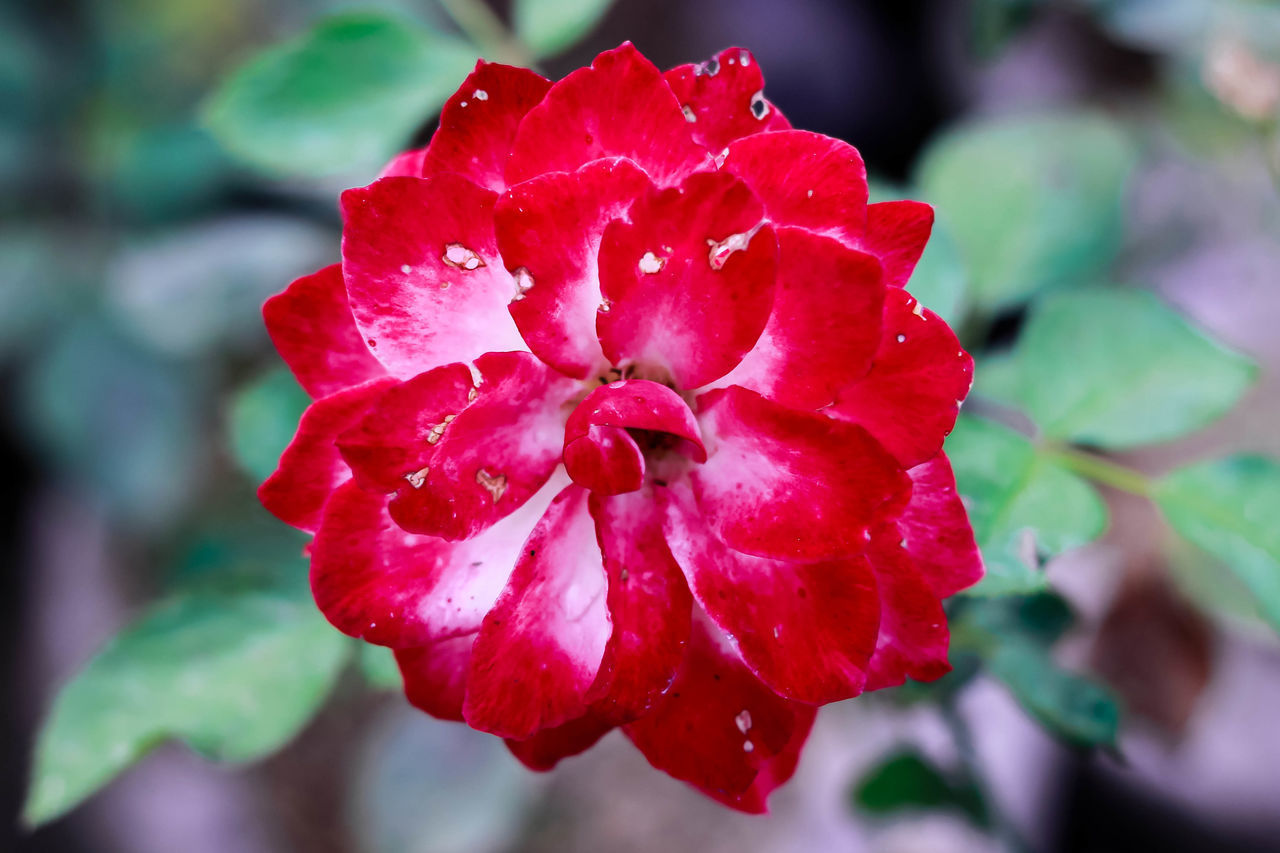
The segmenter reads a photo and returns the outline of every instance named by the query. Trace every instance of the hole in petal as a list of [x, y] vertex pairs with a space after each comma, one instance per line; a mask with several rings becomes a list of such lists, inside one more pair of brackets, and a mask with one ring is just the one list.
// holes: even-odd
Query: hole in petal
[[507, 477], [503, 474], [492, 475], [482, 468], [477, 470], [476, 477], [477, 483], [487, 490], [495, 503], [500, 500], [507, 488]]
[[695, 75], [714, 76], [720, 71], [719, 59], [714, 57], [694, 67], [694, 71]]
[[469, 271], [474, 270], [485, 264], [474, 251], [459, 243], [450, 243], [445, 248], [445, 252], [441, 259], [449, 266]]
[[752, 97], [750, 104], [750, 109], [753, 116], [758, 120], [762, 120], [766, 118], [770, 111], [770, 106], [764, 97], [763, 90], [755, 93]]
[[640, 260], [638, 266], [640, 271], [645, 274], [655, 274], [662, 270], [666, 263], [666, 259], [658, 257], [654, 252], [648, 251]]

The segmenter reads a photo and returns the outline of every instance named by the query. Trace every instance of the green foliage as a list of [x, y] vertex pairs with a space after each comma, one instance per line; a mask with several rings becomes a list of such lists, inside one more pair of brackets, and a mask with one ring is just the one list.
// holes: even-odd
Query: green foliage
[[1124, 133], [1103, 118], [1087, 114], [1004, 119], [967, 125], [943, 136], [928, 148], [918, 172], [918, 183], [955, 236], [971, 278], [970, 300], [985, 311], [1016, 304], [1044, 288], [1079, 281], [1101, 272], [1114, 257], [1121, 241], [1123, 193], [1136, 153]]
[[380, 690], [402, 690], [403, 680], [391, 649], [366, 643], [360, 643], [357, 662], [360, 671], [371, 687]]
[[871, 770], [859, 783], [853, 793], [853, 798], [863, 812], [876, 816], [891, 816], [918, 810], [954, 809], [980, 826], [988, 826], [989, 818], [986, 803], [977, 785], [969, 777], [952, 778], [914, 750], [902, 750], [891, 755]]
[[988, 671], [1008, 688], [1022, 707], [1050, 732], [1071, 745], [1083, 746], [1115, 746], [1121, 709], [1109, 691], [1091, 679], [1058, 667], [1051, 656], [1051, 647], [1069, 627], [1073, 617], [1063, 600], [1051, 593], [1045, 592], [1027, 596], [1012, 596], [996, 599], [964, 599], [951, 619], [955, 652], [977, 654]]
[[246, 761], [268, 754], [290, 739], [312, 716], [331, 689], [348, 653], [348, 642], [325, 622], [308, 601], [265, 595], [230, 596], [194, 594], [155, 607], [106, 646], [60, 693], [38, 737], [30, 794], [22, 815], [28, 824], [39, 825], [65, 813], [165, 739], [178, 738], [205, 756], [223, 761]]
[[512, 11], [515, 33], [530, 50], [540, 57], [555, 55], [566, 49], [586, 35], [596, 26], [612, 4], [613, 0], [515, 0]]
[[1091, 486], [1020, 435], [1001, 425], [965, 416], [960, 419], [947, 444], [960, 494], [966, 498], [971, 522], [986, 565], [986, 576], [970, 594], [999, 595], [1029, 592], [1043, 588], [1045, 581], [1040, 565], [1043, 560], [1092, 541], [1106, 528], [1107, 508]]
[[275, 469], [281, 454], [293, 438], [300, 416], [311, 400], [285, 366], [281, 364], [268, 370], [239, 391], [231, 404], [229, 416], [229, 439], [233, 457], [249, 477], [256, 482], [263, 482]]
[[1280, 630], [1280, 527], [1276, 520], [1280, 515], [1280, 464], [1276, 460], [1254, 456], [1236, 456], [1197, 464], [1175, 471], [1156, 483], [1154, 494], [1157, 504], [1176, 531], [1198, 547], [1221, 560], [1251, 593], [1261, 614], [1276, 630]]
[[1047, 296], [1036, 304], [1016, 347], [1018, 401], [1047, 437], [1114, 449], [1138, 446], [1179, 437], [1202, 427], [1231, 409], [1256, 378], [1256, 367], [1249, 359], [1220, 347], [1148, 292], [1130, 289], [1081, 289]]
[[305, 35], [265, 50], [226, 79], [207, 106], [206, 119], [215, 134], [230, 151], [261, 167], [286, 173], [315, 175], [376, 168], [405, 144], [413, 131], [440, 107], [474, 65], [477, 53], [462, 41], [391, 17], [370, 13], [352, 13], [325, 18]]

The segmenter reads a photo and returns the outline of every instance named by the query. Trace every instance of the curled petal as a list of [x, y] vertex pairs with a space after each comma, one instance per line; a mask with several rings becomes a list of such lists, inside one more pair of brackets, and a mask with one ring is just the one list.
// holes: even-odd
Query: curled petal
[[390, 504], [391, 515], [404, 530], [456, 540], [473, 536], [522, 505], [545, 483], [561, 457], [563, 408], [578, 385], [546, 367], [528, 352], [489, 353], [474, 361], [474, 374], [463, 365], [450, 365], [416, 377], [387, 392], [359, 425], [340, 437], [339, 446], [358, 481], [367, 488], [396, 493]]
[[514, 756], [530, 769], [541, 772], [549, 771], [565, 758], [579, 754], [594, 745], [605, 734], [614, 728], [615, 724], [608, 719], [591, 711], [583, 716], [555, 727], [541, 730], [526, 740], [506, 739], [506, 744]]
[[663, 539], [661, 510], [654, 494], [660, 487], [650, 487], [643, 490], [613, 497], [591, 496], [590, 503], [607, 578], [607, 604], [613, 628], [596, 678], [586, 696], [597, 713], [619, 724], [635, 719], [647, 712], [671, 684], [689, 638], [692, 599], [683, 575]]
[[404, 379], [444, 364], [469, 361], [484, 353], [526, 349], [505, 307], [515, 292], [515, 282], [502, 264], [493, 230], [493, 205], [497, 195], [455, 174], [438, 174], [426, 179], [392, 177], [343, 193], [343, 272], [355, 321], [370, 348], [391, 373]]
[[732, 640], [745, 663], [756, 676], [781, 696], [812, 704], [823, 704], [849, 698], [862, 692], [869, 660], [876, 646], [880, 604], [871, 568], [863, 555], [829, 562], [798, 563], [748, 556], [726, 546], [711, 534], [686, 489], [676, 486], [669, 491], [666, 538], [692, 589], [695, 598], [714, 623]]
[[817, 709], [779, 696], [752, 675], [723, 637], [701, 619], [694, 623], [686, 657], [671, 687], [648, 714], [623, 729], [654, 767], [690, 784], [729, 806], [755, 814], [766, 811], [766, 799], [773, 788], [786, 781], [794, 770], [798, 753], [811, 727]]
[[978, 582], [983, 575], [983, 564], [965, 508], [957, 492], [954, 474], [945, 454], [940, 453], [932, 459], [909, 470], [913, 485], [910, 501], [897, 521], [910, 558], [936, 598], [946, 598]]
[[557, 727], [584, 715], [588, 709], [586, 694], [597, 674], [610, 632], [603, 565], [585, 489], [571, 484], [555, 498], [526, 543], [522, 555], [498, 601], [485, 618], [472, 655], [464, 714], [472, 728], [523, 741], [542, 730]]
[[515, 184], [550, 171], [571, 172], [593, 160], [622, 156], [634, 161], [659, 185], [670, 185], [691, 172], [714, 167], [708, 152], [693, 141], [689, 126], [673, 93], [656, 67], [629, 42], [597, 56], [590, 67], [578, 69], [553, 85], [541, 102], [528, 113], [519, 126], [506, 167], [507, 183]]
[[864, 551], [872, 524], [893, 507], [906, 502], [910, 482], [898, 465], [864, 429], [817, 414], [789, 409], [740, 387], [733, 386], [704, 394], [699, 419], [709, 452], [707, 462], [690, 473], [699, 508], [711, 530], [730, 547], [748, 554], [772, 559], [814, 561], [853, 556]]
[[722, 172], [692, 175], [678, 188], [651, 191], [636, 202], [627, 220], [615, 220], [606, 227], [599, 254], [602, 301], [595, 323], [605, 355], [615, 364], [632, 363], [669, 373], [678, 387], [697, 388], [729, 372], [755, 344], [768, 320], [773, 302], [777, 264], [777, 242], [772, 229], [762, 218], [762, 208], [745, 184]]
[[310, 275], [297, 279], [283, 292], [268, 299], [263, 307], [264, 320], [272, 342], [303, 388], [314, 398], [321, 398], [384, 375], [387, 371], [370, 350], [355, 323], [349, 303], [340, 265], [334, 264]]
[[424, 177], [424, 161], [427, 149], [424, 147], [405, 151], [392, 158], [378, 175], [379, 179], [389, 177]]
[[582, 434], [570, 439], [566, 437], [563, 457], [567, 472], [576, 483], [598, 494], [615, 495], [634, 491], [641, 488], [644, 480], [645, 466], [643, 454], [636, 442], [624, 428], [591, 425]]
[[792, 130], [746, 137], [731, 143], [722, 168], [746, 181], [764, 205], [768, 217], [778, 225], [803, 228], [818, 234], [823, 234], [859, 248], [866, 227], [868, 192], [865, 165], [857, 150], [845, 142], [812, 132]]
[[934, 212], [930, 205], [918, 201], [903, 200], [877, 203], [867, 206], [867, 230], [859, 244], [861, 248], [879, 257], [884, 268], [886, 285], [896, 287], [905, 287], [922, 254], [932, 231]]
[[466, 678], [475, 634], [466, 634], [422, 647], [398, 648], [394, 653], [403, 679], [406, 698], [415, 707], [436, 718], [453, 721], [463, 722], [462, 708], [466, 692]]
[[972, 385], [973, 361], [944, 321], [901, 288], [892, 288], [886, 292], [883, 333], [870, 371], [859, 381], [846, 387], [828, 412], [833, 416], [863, 426], [887, 448], [905, 468], [911, 467], [935, 456], [956, 422], [961, 402]]
[[335, 627], [347, 634], [376, 644], [400, 647], [426, 645], [456, 636], [475, 633], [497, 598], [520, 555], [523, 544], [558, 488], [552, 483], [520, 509], [473, 538], [458, 542], [406, 532], [395, 524], [387, 509], [387, 496], [368, 492], [348, 481], [331, 500], [311, 549], [311, 587], [318, 607]]
[[585, 378], [606, 363], [596, 336], [596, 313], [602, 299], [596, 258], [607, 222], [626, 214], [634, 200], [651, 186], [645, 173], [631, 161], [616, 158], [591, 162], [574, 172], [556, 172], [540, 175], [511, 188], [498, 200], [495, 210], [497, 240], [503, 257], [518, 287], [508, 308], [530, 350], [549, 365], [575, 378]]
[[479, 186], [498, 192], [505, 190], [505, 166], [518, 126], [528, 111], [541, 101], [552, 84], [531, 70], [479, 60], [476, 67], [442, 109], [439, 125], [424, 156], [423, 176], [445, 171], [459, 174]]
[[322, 511], [334, 490], [350, 478], [350, 471], [334, 443], [340, 434], [361, 420], [375, 400], [396, 381], [387, 376], [319, 399], [304, 411], [294, 438], [282, 455], [277, 469], [259, 488], [258, 497], [266, 508], [282, 521], [304, 530], [314, 532], [320, 523]]
[[778, 229], [780, 260], [774, 307], [763, 335], [739, 365], [716, 385], [739, 384], [787, 406], [803, 409], [819, 409], [833, 402], [839, 390], [864, 375], [869, 369], [880, 340], [884, 295], [880, 265], [875, 257], [850, 248], [834, 240], [801, 229], [788, 227]]
[[867, 690], [902, 685], [908, 677], [920, 681], [934, 681], [952, 670], [948, 660], [949, 635], [944, 611], [941, 604], [915, 566], [908, 551], [900, 544], [898, 531], [893, 525], [889, 525], [873, 533], [873, 541], [868, 555], [873, 568], [880, 599], [881, 614], [878, 639], [867, 677]]
[[608, 426], [666, 434], [684, 440], [689, 456], [698, 462], [705, 461], [706, 456], [696, 419], [686, 403], [676, 392], [665, 386], [649, 380], [621, 380], [595, 388], [575, 409], [568, 419], [565, 432], [567, 444], [586, 434], [590, 426]]
[[742, 48], [730, 47], [704, 63], [680, 65], [663, 74], [680, 104], [696, 140], [710, 150], [718, 152], [734, 140], [761, 132], [789, 129], [790, 124], [776, 106], [763, 97], [764, 76], [752, 53]]

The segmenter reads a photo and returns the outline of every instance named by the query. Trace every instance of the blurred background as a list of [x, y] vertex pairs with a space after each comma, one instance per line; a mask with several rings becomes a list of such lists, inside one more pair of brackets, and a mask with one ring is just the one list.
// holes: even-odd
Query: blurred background
[[[1280, 6], [1260, 0], [638, 0], [510, 3], [473, 0], [182, 0], [15, 0], [0, 6], [0, 442], [4, 536], [0, 850], [152, 853], [618, 851], [1280, 851], [1280, 646], [1255, 587], [1171, 532], [1140, 479], [1239, 451], [1280, 455], [1280, 146]], [[432, 113], [465, 75], [478, 51], [506, 61], [531, 56], [555, 79], [628, 38], [663, 68], [743, 45], [763, 64], [769, 96], [796, 126], [847, 139], [863, 152], [880, 197], [921, 197], [939, 204], [939, 229], [910, 289], [955, 324], [979, 359], [975, 406], [1009, 425], [1046, 410], [1011, 381], [1025, 330], [1070, 368], [1118, 376], [1144, 358], [1143, 387], [1204, 385], [1206, 403], [1193, 423], [1124, 440], [1061, 434], [1102, 451], [1066, 466], [1102, 488], [1079, 499], [1050, 489], [1031, 562], [1048, 557], [1047, 586], [1018, 586], [1020, 627], [992, 629], [980, 603], [957, 615], [958, 673], [940, 688], [890, 691], [824, 709], [794, 781], [775, 796], [769, 818], [737, 816], [650, 768], [618, 733], [544, 777], [524, 771], [496, 740], [410, 711], [387, 658], [355, 650], [314, 615], [305, 597], [304, 538], [268, 517], [253, 495], [288, 440], [306, 399], [271, 351], [258, 313], [265, 297], [338, 256], [337, 192], [372, 180], [386, 154], [432, 133]], [[429, 45], [421, 76], [366, 113], [326, 113], [322, 97], [287, 115], [235, 89], [244, 62], [352, 7], [394, 15]], [[1045, 332], [1073, 295], [1114, 283], [1163, 307], [1148, 353], [1115, 350], [1105, 308]], [[1037, 655], [1019, 669], [973, 638], [989, 628]], [[28, 801], [33, 742], [46, 719], [50, 769]], [[302, 152], [293, 147], [308, 119], [335, 132]], [[1249, 523], [1271, 530], [1279, 492], [1250, 509]], [[961, 460], [961, 490], [992, 486]], [[361, 75], [330, 55], [330, 84]], [[1192, 342], [1176, 352], [1160, 348], [1167, 330]], [[143, 759], [66, 816], [59, 816], [138, 759]], [[84, 667], [123, 628], [124, 637]]]

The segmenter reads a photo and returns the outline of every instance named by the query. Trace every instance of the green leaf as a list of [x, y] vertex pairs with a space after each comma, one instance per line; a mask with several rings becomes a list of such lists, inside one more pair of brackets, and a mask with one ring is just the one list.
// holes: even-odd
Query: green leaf
[[1070, 743], [1081, 746], [1115, 745], [1119, 725], [1120, 711], [1118, 703], [1108, 690], [1091, 679], [1056, 667], [1046, 649], [1015, 640], [1000, 645], [985, 661], [992, 674], [1008, 687], [1022, 707], [1053, 734]]
[[1136, 155], [1125, 135], [1108, 121], [1092, 114], [1003, 119], [967, 125], [942, 136], [924, 155], [917, 181], [956, 239], [971, 278], [971, 302], [988, 311], [1016, 304], [1041, 289], [1090, 277], [1109, 265], [1120, 244], [1124, 188]]
[[111, 641], [59, 694], [37, 740], [31, 788], [22, 816], [29, 825], [38, 825], [66, 813], [163, 740], [177, 737], [205, 756], [224, 761], [245, 761], [266, 755], [293, 737], [318, 709], [334, 683], [350, 649], [346, 639], [327, 624], [309, 602], [259, 594], [242, 596], [194, 595], [160, 605]]
[[379, 690], [393, 690], [398, 691], [403, 688], [403, 680], [391, 649], [366, 643], [360, 643], [357, 661], [361, 673], [372, 687]]
[[1107, 690], [1088, 677], [1059, 668], [1051, 656], [1051, 647], [1065, 633], [1075, 619], [1065, 601], [1050, 591], [1031, 595], [986, 599], [963, 596], [955, 604], [951, 618], [954, 654], [977, 654], [989, 672], [1009, 689], [1021, 706], [1055, 736], [1077, 746], [1114, 745], [1120, 717], [1119, 705]]
[[962, 415], [946, 446], [956, 476], [959, 493], [965, 498], [971, 522], [986, 565], [986, 576], [969, 594], [1003, 595], [1033, 592], [1045, 587], [1041, 561], [1094, 540], [1107, 526], [1107, 508], [1091, 485], [1043, 454], [1021, 434], [994, 423]]
[[889, 816], [908, 811], [954, 809], [965, 815], [980, 827], [988, 825], [988, 814], [985, 802], [976, 784], [969, 778], [953, 780], [914, 750], [903, 750], [892, 755], [871, 770], [858, 785], [853, 794], [856, 803], [863, 811], [876, 816]]
[[281, 454], [293, 437], [303, 410], [309, 405], [310, 399], [285, 366], [281, 365], [264, 373], [241, 390], [232, 402], [229, 415], [229, 439], [233, 456], [245, 472], [256, 482], [263, 482], [275, 469]]
[[574, 44], [586, 35], [596, 26], [612, 4], [613, 0], [515, 0], [512, 15], [516, 35], [539, 57], [551, 56], [561, 52]]
[[1192, 543], [1220, 560], [1251, 592], [1260, 613], [1276, 630], [1280, 631], [1280, 526], [1275, 522], [1280, 513], [1280, 464], [1276, 460], [1257, 456], [1236, 456], [1197, 464], [1174, 471], [1156, 484], [1154, 495], [1156, 502], [1174, 529]]
[[1087, 289], [1051, 295], [1037, 303], [1017, 344], [1018, 396], [1023, 408], [1047, 436], [1107, 448], [1126, 448], [1176, 438], [1206, 425], [1233, 407], [1257, 376], [1256, 366], [1248, 359], [1215, 343], [1149, 292], [1130, 289]]
[[412, 132], [435, 112], [469, 72], [477, 57], [473, 49], [459, 40], [393, 18], [371, 13], [353, 13], [329, 17], [300, 37], [268, 49], [230, 75], [212, 97], [206, 108], [206, 121], [222, 144], [235, 154], [261, 167], [286, 173], [319, 175], [377, 168], [406, 143]]

